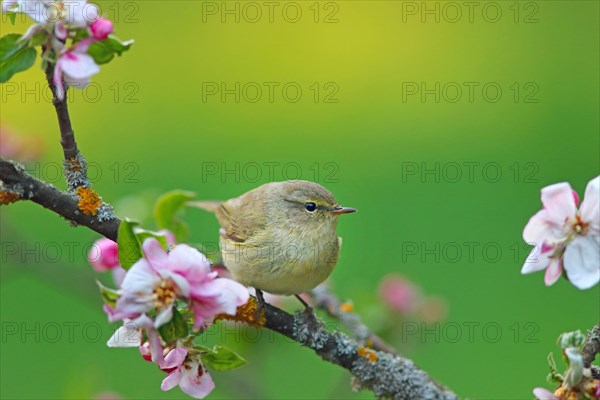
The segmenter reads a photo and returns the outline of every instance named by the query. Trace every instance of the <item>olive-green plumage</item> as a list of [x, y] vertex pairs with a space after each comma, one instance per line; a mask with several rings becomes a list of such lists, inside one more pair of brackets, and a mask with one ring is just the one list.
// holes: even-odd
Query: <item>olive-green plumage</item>
[[336, 235], [336, 227], [339, 215], [357, 210], [341, 207], [330, 192], [320, 185], [309, 181], [295, 180], [265, 184], [238, 197], [222, 202], [196, 202], [191, 204], [215, 213], [220, 225], [220, 245], [224, 264], [230, 271], [234, 279], [243, 284], [275, 294], [291, 295], [309, 291], [322, 282], [329, 276], [338, 261], [342, 240]]

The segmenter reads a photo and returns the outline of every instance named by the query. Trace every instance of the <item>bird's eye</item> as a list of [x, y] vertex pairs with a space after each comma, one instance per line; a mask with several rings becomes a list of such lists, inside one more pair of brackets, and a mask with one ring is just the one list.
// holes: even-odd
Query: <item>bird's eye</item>
[[307, 202], [305, 205], [305, 209], [309, 212], [315, 212], [317, 208], [317, 205], [313, 202]]

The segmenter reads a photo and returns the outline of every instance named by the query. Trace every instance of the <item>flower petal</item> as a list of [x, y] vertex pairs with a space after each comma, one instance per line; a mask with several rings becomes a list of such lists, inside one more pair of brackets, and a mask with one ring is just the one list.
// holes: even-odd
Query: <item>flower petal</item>
[[544, 280], [546, 286], [550, 286], [556, 282], [560, 277], [562, 273], [562, 267], [560, 258], [550, 258], [550, 262], [547, 269], [545, 273]]
[[189, 281], [198, 283], [206, 280], [207, 276], [210, 272], [210, 262], [207, 257], [196, 249], [184, 244], [180, 244], [175, 246], [169, 255], [170, 265], [170, 269], [186, 277]]
[[170, 390], [179, 384], [180, 381], [182, 376], [182, 373], [180, 369], [176, 369], [167, 375], [161, 384], [161, 390], [166, 391]]
[[153, 238], [149, 238], [144, 241], [143, 245], [143, 249], [144, 255], [147, 260], [154, 271], [159, 271], [163, 269], [167, 269], [168, 263], [168, 255], [165, 249], [160, 244], [157, 239]]
[[583, 290], [588, 289], [596, 285], [600, 280], [600, 236], [596, 235], [578, 236], [567, 246], [564, 257], [564, 266], [569, 280], [578, 288]]
[[158, 316], [157, 314], [154, 324], [154, 328], [158, 328], [171, 320], [173, 316], [173, 307], [171, 306], [167, 306], [159, 311]]
[[204, 369], [199, 363], [195, 362], [191, 364], [191, 368], [184, 368], [182, 378], [179, 383], [180, 389], [185, 393], [194, 398], [204, 398], [213, 390], [215, 386], [211, 376]]
[[87, 54], [71, 51], [62, 55], [59, 61], [63, 69], [63, 73], [76, 80], [83, 80], [99, 72], [100, 68], [95, 62], [93, 58]]
[[[203, 327], [208, 323], [212, 323], [217, 315], [223, 313], [231, 315], [235, 315], [237, 307], [247, 302], [249, 298], [249, 292], [244, 286], [232, 280], [224, 278], [218, 278], [211, 282], [208, 282], [198, 288], [199, 290], [192, 289], [191, 295], [192, 299], [192, 307], [194, 314], [194, 330]], [[203, 296], [199, 294], [208, 291], [202, 289], [207, 287], [211, 292], [214, 291], [219, 295]]]
[[555, 396], [552, 392], [548, 391], [547, 389], [538, 387], [533, 389], [533, 393], [536, 397], [539, 400], [559, 400], [559, 398]]
[[541, 197], [544, 208], [548, 213], [548, 220], [557, 224], [564, 224], [569, 218], [573, 218], [577, 212], [575, 201], [570, 184], [563, 182], [564, 183], [553, 184], [542, 189], [541, 193]]
[[68, 30], [63, 21], [58, 21], [55, 25], [55, 36], [63, 41], [66, 40], [68, 34]]
[[163, 348], [160, 339], [160, 335], [158, 331], [154, 328], [154, 322], [149, 317], [143, 314], [135, 320], [145, 331], [148, 338], [148, 343], [150, 350], [151, 356], [151, 360], [155, 363], [160, 366], [164, 361]]
[[580, 215], [582, 220], [590, 224], [590, 229], [598, 233], [600, 230], [600, 175], [590, 181], [587, 186], [585, 192], [585, 196], [580, 208]]
[[161, 369], [170, 369], [175, 368], [182, 365], [187, 355], [187, 348], [178, 347], [170, 351], [165, 358], [163, 362], [160, 366]]
[[150, 266], [145, 259], [140, 259], [128, 270], [121, 287], [123, 291], [134, 292], [141, 292], [148, 293], [152, 292], [154, 288], [160, 281], [159, 277]]
[[108, 347], [137, 347], [141, 345], [142, 334], [139, 325], [134, 322], [129, 321], [115, 331], [115, 332], [108, 341], [107, 344]]
[[530, 253], [525, 261], [521, 271], [522, 274], [528, 274], [542, 270], [547, 268], [550, 262], [549, 256], [552, 254], [552, 249], [551, 251], [541, 252], [542, 246], [535, 246]]

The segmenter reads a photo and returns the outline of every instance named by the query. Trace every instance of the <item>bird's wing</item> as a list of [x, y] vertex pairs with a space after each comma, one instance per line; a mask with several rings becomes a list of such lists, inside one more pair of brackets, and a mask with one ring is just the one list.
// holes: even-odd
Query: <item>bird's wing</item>
[[265, 215], [261, 212], [257, 212], [256, 203], [261, 204], [258, 199], [255, 199], [256, 195], [254, 192], [250, 192], [238, 198], [231, 199], [223, 203], [216, 209], [215, 213], [222, 228], [220, 232], [223, 237], [239, 243], [246, 243], [252, 240], [256, 233], [265, 230]]

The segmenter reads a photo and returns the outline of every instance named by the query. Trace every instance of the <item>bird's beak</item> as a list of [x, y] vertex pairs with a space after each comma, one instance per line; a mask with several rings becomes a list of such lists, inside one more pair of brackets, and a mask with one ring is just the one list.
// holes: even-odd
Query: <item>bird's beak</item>
[[347, 207], [336, 206], [336, 207], [329, 212], [336, 215], [338, 215], [350, 213], [356, 212], [357, 210], [353, 208]]

